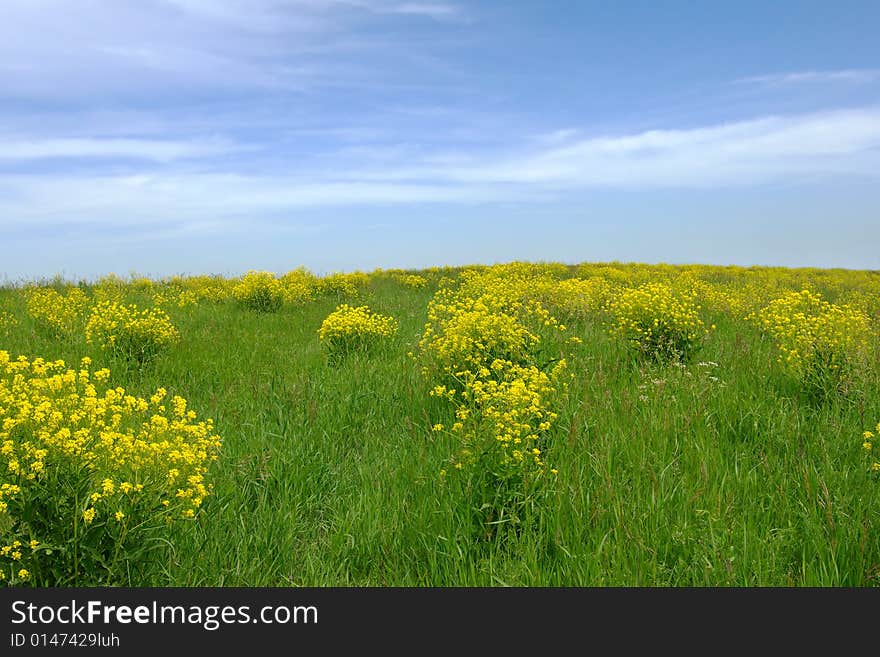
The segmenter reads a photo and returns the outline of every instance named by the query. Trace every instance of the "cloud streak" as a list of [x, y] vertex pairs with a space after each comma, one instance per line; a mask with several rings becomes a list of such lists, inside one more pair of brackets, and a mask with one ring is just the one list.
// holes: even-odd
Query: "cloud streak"
[[[363, 79], [365, 74], [344, 57], [354, 51], [394, 51], [404, 60], [415, 57], [403, 46], [357, 36], [369, 33], [370, 19], [442, 24], [460, 20], [466, 16], [458, 5], [448, 2], [395, 2], [368, 0], [119, 0], [111, 3], [83, 0], [72, 8], [69, 0], [4, 0], [0, 32], [0, 98], [43, 100], [94, 97], [147, 101], [160, 92], [171, 92], [178, 101], [194, 96], [221, 95], [235, 91], [248, 92], [309, 91], [314, 85]], [[70, 11], [76, 11], [76, 20], [70, 20]]]
[[179, 0], [161, 0], [164, 4], [172, 6], [186, 15], [192, 15], [218, 22], [233, 24], [259, 30], [273, 30], [289, 24], [290, 16], [297, 16], [299, 22], [315, 27], [317, 17], [337, 11], [346, 9], [378, 14], [395, 14], [417, 16], [442, 21], [461, 16], [463, 12], [460, 6], [449, 2], [396, 2], [385, 0]]
[[186, 159], [211, 157], [237, 151], [244, 148], [223, 140], [205, 141], [177, 141], [133, 139], [60, 138], [52, 139], [0, 139], [0, 161], [17, 161], [58, 158], [124, 158], [148, 160], [163, 163]]
[[737, 84], [783, 85], [810, 83], [815, 84], [840, 83], [867, 83], [880, 81], [880, 69], [843, 69], [839, 70], [814, 71], [816, 70], [760, 75], [741, 78], [733, 81]]
[[[413, 154], [405, 149], [397, 158], [392, 150], [370, 169], [358, 168], [359, 157], [350, 155], [319, 169], [288, 173], [273, 171], [245, 175], [235, 172], [215, 173], [165, 167], [139, 175], [117, 176], [82, 176], [0, 175], [0, 223], [9, 225], [48, 222], [196, 222], [220, 218], [252, 220], [319, 207], [372, 207], [434, 203], [454, 205], [507, 201], [536, 202], [566, 198], [595, 189], [705, 188], [813, 180], [840, 175], [880, 178], [880, 108], [872, 107], [835, 112], [773, 117], [689, 129], [655, 130], [626, 135], [573, 139], [574, 131], [559, 133], [569, 143], [551, 143], [535, 151], [532, 141], [525, 141], [516, 155], [472, 157], [450, 153], [446, 158], [433, 154], [413, 163]], [[210, 154], [213, 145], [124, 140], [57, 140], [20, 145], [18, 157], [83, 156], [137, 156], [167, 161]]]
[[224, 219], [256, 222], [295, 211], [322, 207], [367, 206], [379, 207], [406, 204], [440, 203], [455, 204], [511, 200], [524, 195], [487, 185], [450, 186], [435, 184], [335, 181], [306, 181], [284, 176], [247, 176], [231, 174], [160, 173], [153, 175], [73, 177], [0, 176], [0, 226], [10, 227], [40, 224], [101, 224], [119, 226], [130, 224], [185, 224], [213, 219]]
[[822, 175], [846, 174], [880, 176], [880, 108], [866, 108], [786, 116], [776, 116], [689, 129], [654, 130], [628, 135], [607, 136], [576, 140], [542, 149], [522, 152], [501, 158], [487, 158], [451, 166], [430, 166], [383, 172], [363, 172], [364, 177], [404, 180], [431, 179], [462, 183], [524, 184], [552, 189], [569, 189], [583, 187], [613, 187], [620, 188], [669, 187], [692, 188], [773, 182], [781, 179], [794, 180]]
[[390, 13], [428, 17], [435, 20], [442, 21], [462, 17], [462, 11], [458, 6], [447, 3], [443, 3], [405, 2], [406, 3], [392, 4], [388, 10]]

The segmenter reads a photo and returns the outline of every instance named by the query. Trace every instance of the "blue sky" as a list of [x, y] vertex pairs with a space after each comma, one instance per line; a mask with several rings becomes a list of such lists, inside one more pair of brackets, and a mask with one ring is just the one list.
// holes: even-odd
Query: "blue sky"
[[4, 0], [0, 38], [0, 279], [117, 274], [238, 273], [254, 268], [283, 272], [303, 264], [316, 272], [507, 261], [623, 261], [880, 268], [880, 2], [547, 2], [420, 0]]

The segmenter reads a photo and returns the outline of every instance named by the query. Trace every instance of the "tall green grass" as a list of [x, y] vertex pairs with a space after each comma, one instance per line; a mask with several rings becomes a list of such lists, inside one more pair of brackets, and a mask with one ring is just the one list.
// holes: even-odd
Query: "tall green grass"
[[523, 531], [492, 540], [474, 531], [461, 496], [439, 473], [456, 447], [430, 429], [443, 412], [413, 357], [434, 287], [414, 291], [390, 280], [376, 280], [359, 301], [400, 321], [400, 333], [383, 349], [330, 362], [318, 343], [317, 329], [338, 302], [330, 298], [272, 313], [253, 313], [233, 303], [169, 310], [182, 341], [146, 366], [136, 367], [113, 361], [77, 336], [65, 341], [41, 334], [29, 319], [17, 291], [0, 290], [0, 307], [14, 312], [19, 321], [0, 342], [0, 350], [77, 362], [84, 354], [112, 370], [111, 382], [145, 396], [161, 385], [185, 397], [201, 417], [212, 417], [225, 443], [212, 473], [215, 489], [198, 519], [180, 528], [148, 579], [132, 585], [211, 586], [587, 586], [600, 585], [695, 586], [876, 586], [880, 572], [880, 482], [866, 470], [860, 435], [880, 420], [880, 374], [875, 361], [862, 389], [849, 397], [813, 402], [779, 371], [772, 347], [753, 327], [723, 316], [709, 318], [718, 326], [692, 360], [683, 366], [638, 360], [598, 322], [570, 322], [569, 331], [583, 340], [570, 364], [574, 377], [546, 458], [560, 472], [555, 487]]

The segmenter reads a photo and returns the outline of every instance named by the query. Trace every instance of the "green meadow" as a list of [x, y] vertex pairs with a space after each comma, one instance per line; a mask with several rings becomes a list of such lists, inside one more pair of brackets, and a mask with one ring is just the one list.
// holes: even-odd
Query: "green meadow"
[[[213, 487], [193, 518], [169, 524], [157, 546], [137, 569], [118, 569], [110, 580], [94, 569], [60, 583], [154, 586], [876, 586], [880, 580], [880, 481], [866, 434], [880, 423], [880, 378], [877, 303], [880, 281], [875, 271], [763, 270], [758, 273], [770, 299], [808, 284], [832, 303], [861, 308], [873, 331], [865, 354], [844, 384], [817, 396], [780, 363], [778, 343], [745, 314], [706, 299], [698, 311], [707, 331], [687, 358], [649, 358], [611, 331], [614, 319], [602, 312], [576, 312], [558, 303], [549, 309], [565, 325], [567, 374], [565, 391], [555, 400], [553, 425], [541, 435], [542, 457], [555, 472], [505, 527], [505, 514], [482, 514], [452, 464], [460, 446], [460, 435], [433, 427], [451, 422], [450, 406], [430, 393], [438, 381], [425, 375], [422, 339], [431, 302], [440, 287], [457, 288], [462, 269], [419, 271], [427, 285], [416, 288], [383, 271], [362, 277], [354, 293], [330, 290], [265, 313], [228, 299], [163, 306], [180, 339], [142, 363], [110, 352], [85, 338], [86, 308], [78, 329], [61, 335], [28, 311], [28, 285], [0, 288], [0, 349], [15, 357], [62, 359], [73, 368], [85, 356], [111, 371], [109, 385], [146, 399], [159, 387], [184, 398], [200, 418], [212, 418], [223, 445], [205, 475]], [[323, 321], [343, 302], [396, 318], [398, 332], [369, 349], [354, 349], [332, 357], [317, 336]], [[602, 277], [622, 289], [650, 280], [679, 280], [684, 274], [675, 268], [617, 265], [588, 271], [557, 266], [548, 270], [552, 279]], [[742, 273], [704, 267], [696, 275], [707, 285], [753, 297]], [[120, 284], [120, 299], [147, 309], [155, 302], [147, 286]], [[8, 513], [0, 517], [0, 544], [22, 533], [28, 519]], [[53, 585], [49, 573], [32, 564], [32, 585]], [[73, 521], [61, 513], [54, 521], [59, 537]], [[13, 577], [19, 566], [7, 558], [1, 565]], [[79, 285], [91, 300], [99, 283]], [[34, 565], [58, 555], [34, 553]], [[156, 287], [186, 286], [183, 281], [154, 283]], [[59, 280], [42, 285], [66, 290]]]

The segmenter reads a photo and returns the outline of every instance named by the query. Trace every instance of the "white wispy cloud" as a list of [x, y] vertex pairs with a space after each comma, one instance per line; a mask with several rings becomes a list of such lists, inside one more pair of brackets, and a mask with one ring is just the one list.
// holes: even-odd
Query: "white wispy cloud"
[[288, 31], [315, 31], [327, 26], [323, 16], [345, 3], [335, 0], [147, 0], [159, 9], [170, 8], [175, 12], [178, 19], [191, 20], [231, 28], [238, 31], [248, 31], [266, 33], [274, 33]]
[[564, 143], [573, 141], [579, 133], [578, 129], [558, 129], [550, 132], [538, 134], [534, 136], [534, 140], [539, 143], [548, 144], [546, 145]]
[[880, 153], [880, 108], [793, 116], [779, 116], [683, 130], [654, 130], [631, 135], [587, 139], [537, 154], [522, 161], [508, 161], [496, 167], [473, 172], [473, 178], [480, 179], [486, 175], [513, 182], [530, 181], [633, 187], [644, 186], [680, 186], [732, 185], [848, 171], [870, 175], [880, 174], [876, 166]]
[[470, 158], [449, 166], [426, 165], [383, 171], [364, 171], [360, 175], [376, 179], [407, 180], [429, 179], [462, 183], [523, 184], [561, 189], [584, 187], [677, 187], [686, 188], [764, 183], [782, 179], [795, 180], [826, 174], [880, 176], [880, 107], [863, 108], [797, 115], [764, 117], [751, 120], [685, 129], [652, 130], [633, 134], [574, 139], [501, 157]]
[[304, 90], [319, 82], [323, 85], [369, 79], [376, 69], [360, 70], [342, 55], [353, 52], [398, 52], [404, 60], [416, 54], [391, 42], [359, 37], [359, 26], [371, 17], [381, 16], [385, 22], [424, 18], [424, 23], [445, 22], [465, 16], [459, 6], [450, 2], [397, 2], [374, 0], [120, 0], [112, 2], [57, 0], [4, 0], [0, 25], [0, 97], [33, 98], [149, 98], [170, 90], [180, 98], [197, 91]]
[[[599, 188], [637, 190], [661, 187], [687, 189], [823, 179], [835, 176], [880, 177], [880, 108], [872, 107], [832, 112], [758, 118], [753, 120], [685, 129], [654, 130], [632, 134], [579, 139], [535, 149], [533, 141], [524, 141], [517, 155], [491, 156], [419, 154], [409, 150], [383, 152], [365, 169], [359, 152], [340, 153], [338, 161], [294, 174], [275, 171], [262, 174], [212, 173], [165, 168], [133, 176], [82, 176], [0, 175], [0, 224], [95, 221], [111, 222], [202, 221], [208, 218], [260, 219], [306, 208], [437, 203], [453, 205], [505, 201], [546, 201]], [[57, 152], [66, 148], [152, 152], [154, 157], [184, 157], [186, 146], [119, 143], [42, 146], [44, 151]]]
[[880, 80], [880, 69], [868, 69], [815, 70], [768, 74], [739, 78], [733, 83], [740, 84], [782, 85], [804, 83], [861, 83], [874, 82]]
[[447, 3], [443, 3], [405, 2], [406, 3], [392, 4], [388, 10], [392, 13], [413, 15], [430, 17], [435, 20], [443, 20], [462, 16], [462, 12], [459, 6]]
[[133, 139], [65, 138], [43, 139], [5, 139], [0, 136], [0, 161], [28, 160], [58, 158], [126, 158], [150, 160], [157, 162], [170, 162], [183, 159], [211, 157], [244, 149], [245, 147], [223, 140], [197, 141], [176, 141]]
[[294, 16], [305, 25], [315, 26], [319, 17], [340, 9], [358, 10], [378, 14], [405, 14], [425, 17], [436, 20], [444, 20], [464, 14], [461, 6], [448, 2], [397, 2], [390, 0], [160, 0], [165, 4], [169, 5], [184, 13], [198, 16], [221, 22], [238, 24], [251, 28], [275, 30], [284, 25]]
[[260, 220], [281, 213], [310, 208], [333, 206], [385, 206], [419, 203], [477, 203], [512, 199], [522, 195], [488, 185], [451, 186], [439, 184], [303, 180], [293, 176], [251, 176], [232, 174], [158, 173], [149, 175], [44, 177], [28, 175], [0, 175], [0, 226], [9, 227], [49, 223], [58, 224], [160, 224], [202, 222], [208, 219]]

